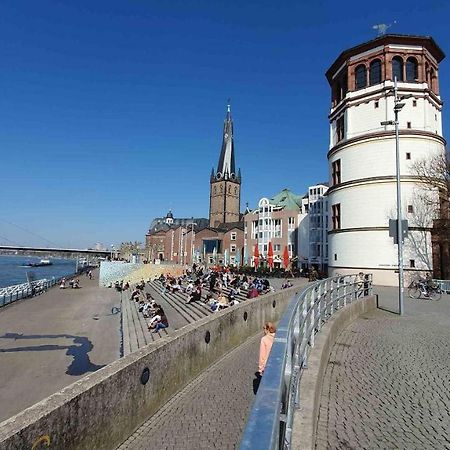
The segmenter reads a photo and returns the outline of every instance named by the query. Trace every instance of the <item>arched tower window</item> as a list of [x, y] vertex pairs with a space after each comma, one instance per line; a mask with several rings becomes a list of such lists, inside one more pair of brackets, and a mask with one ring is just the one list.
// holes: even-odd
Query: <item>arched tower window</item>
[[430, 90], [434, 90], [435, 88], [435, 72], [433, 68], [431, 68], [429, 74], [429, 86]]
[[427, 63], [425, 63], [425, 80], [428, 85], [429, 85], [429, 64]]
[[394, 79], [397, 78], [397, 81], [403, 81], [403, 61], [401, 57], [397, 56], [393, 58], [392, 63], [392, 71]]
[[336, 103], [339, 103], [341, 101], [342, 97], [341, 84], [338, 82], [336, 82], [335, 87], [335, 99]]
[[367, 79], [366, 68], [363, 64], [356, 66], [355, 73], [355, 85], [356, 89], [360, 89], [366, 87], [367, 85]]
[[406, 81], [409, 82], [414, 82], [418, 80], [418, 63], [416, 59], [412, 57], [411, 57], [407, 59], [406, 66]]
[[371, 86], [377, 84], [381, 83], [381, 61], [378, 59], [374, 59], [370, 64], [369, 83]]

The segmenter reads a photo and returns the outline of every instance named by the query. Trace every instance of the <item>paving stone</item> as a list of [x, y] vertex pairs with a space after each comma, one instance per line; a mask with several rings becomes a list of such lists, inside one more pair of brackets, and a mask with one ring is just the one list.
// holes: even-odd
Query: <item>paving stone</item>
[[[450, 296], [444, 295], [440, 302], [426, 302], [406, 299], [406, 314], [402, 317], [378, 310], [359, 318], [343, 331], [332, 349], [324, 378], [319, 416], [316, 450], [331, 449], [378, 449], [430, 450], [444, 449], [450, 445], [450, 354], [448, 350], [450, 343]], [[381, 288], [380, 294], [395, 297], [395, 289]]]
[[139, 449], [142, 442], [155, 442], [155, 436], [161, 436], [161, 430], [165, 434], [164, 439], [158, 438], [155, 447], [164, 448], [191, 449], [196, 450], [200, 448], [234, 449], [238, 446], [254, 397], [253, 390], [253, 383], [254, 373], [257, 369], [257, 361], [261, 334], [252, 338], [217, 362], [184, 389], [167, 402], [165, 406], [149, 419], [126, 441], [120, 446], [118, 450], [134, 450]]

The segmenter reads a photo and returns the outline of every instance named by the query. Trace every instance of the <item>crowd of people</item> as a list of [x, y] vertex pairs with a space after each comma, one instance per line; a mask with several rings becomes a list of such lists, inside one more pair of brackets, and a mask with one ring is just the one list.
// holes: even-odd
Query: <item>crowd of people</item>
[[[194, 263], [194, 267], [188, 269], [180, 276], [176, 277], [169, 274], [162, 274], [156, 278], [161, 284], [161, 294], [168, 294], [181, 293], [186, 294], [186, 298], [185, 303], [202, 302], [208, 305], [213, 312], [218, 312], [228, 307], [239, 304], [238, 298], [245, 294], [247, 298], [253, 298], [266, 293], [275, 291], [268, 279], [235, 274], [225, 268], [199, 268]], [[207, 291], [207, 294], [203, 297], [203, 291]]]
[[[185, 305], [197, 302], [206, 304], [212, 312], [218, 312], [232, 306], [237, 305], [245, 298], [251, 299], [275, 291], [269, 280], [265, 278], [234, 273], [227, 268], [220, 267], [210, 268], [199, 267], [195, 265], [186, 269], [182, 275], [174, 276], [169, 273], [160, 275], [146, 281], [142, 280], [133, 287], [127, 281], [115, 281], [114, 288], [119, 292], [130, 291], [130, 301], [138, 302], [138, 311], [143, 315], [150, 330], [156, 333], [160, 330], [169, 327], [169, 322], [162, 306], [156, 302], [150, 293], [144, 290], [147, 283], [159, 281], [161, 294], [169, 297], [173, 294], [181, 294], [185, 296]], [[294, 286], [290, 280], [286, 280], [282, 285], [282, 289]], [[114, 287], [111, 283], [109, 287]]]

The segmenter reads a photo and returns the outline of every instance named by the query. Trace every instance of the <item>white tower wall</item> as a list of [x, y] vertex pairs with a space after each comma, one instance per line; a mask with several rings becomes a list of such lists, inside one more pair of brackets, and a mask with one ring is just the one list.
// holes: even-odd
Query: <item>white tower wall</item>
[[[418, 79], [414, 82], [398, 82], [399, 95], [410, 96], [401, 101], [405, 104], [399, 115], [400, 145], [400, 165], [402, 200], [402, 215], [409, 223], [409, 233], [404, 243], [404, 265], [406, 281], [423, 271], [431, 271], [433, 262], [431, 236], [431, 230], [435, 211], [423, 200], [424, 196], [436, 200], [438, 194], [425, 191], [418, 181], [414, 168], [416, 162], [444, 153], [445, 141], [442, 136], [442, 103], [439, 96], [437, 78], [430, 82], [430, 73], [425, 73], [425, 67], [434, 64], [436, 75], [438, 61], [431, 56], [426, 47], [428, 38], [421, 38], [425, 46], [390, 45], [399, 37], [394, 35], [379, 38], [385, 45], [362, 53], [347, 51], [351, 56], [341, 65], [339, 57], [327, 74], [333, 90], [333, 105], [330, 115], [330, 150], [328, 155], [330, 171], [330, 188], [328, 192], [329, 216], [329, 254], [328, 258], [329, 276], [362, 271], [374, 273], [374, 283], [385, 285], [396, 285], [398, 281], [398, 259], [397, 248], [389, 234], [389, 219], [396, 219], [396, 162], [394, 125], [381, 125], [381, 122], [394, 120], [394, 105], [392, 67], [392, 59], [400, 54], [405, 62], [413, 56], [418, 62]], [[364, 64], [367, 68], [368, 81], [370, 63], [376, 58], [382, 60], [381, 82], [362, 89], [355, 89], [355, 67]], [[336, 78], [345, 79], [350, 90], [341, 97], [336, 95]], [[338, 212], [339, 220], [333, 221], [333, 204]], [[340, 67], [335, 73], [331, 72], [334, 66]], [[339, 166], [339, 177], [335, 175]]]

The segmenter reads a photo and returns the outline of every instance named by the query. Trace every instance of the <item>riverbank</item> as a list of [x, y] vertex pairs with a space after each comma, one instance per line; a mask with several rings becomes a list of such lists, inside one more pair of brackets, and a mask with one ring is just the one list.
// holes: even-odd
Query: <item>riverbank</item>
[[120, 300], [116, 290], [98, 287], [98, 270], [95, 270], [92, 280], [85, 276], [80, 276], [81, 288], [64, 290], [54, 287], [43, 294], [0, 309], [0, 381], [0, 421], [4, 420], [90, 373], [119, 358], [120, 344]]

